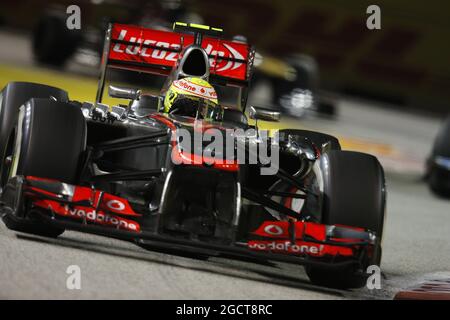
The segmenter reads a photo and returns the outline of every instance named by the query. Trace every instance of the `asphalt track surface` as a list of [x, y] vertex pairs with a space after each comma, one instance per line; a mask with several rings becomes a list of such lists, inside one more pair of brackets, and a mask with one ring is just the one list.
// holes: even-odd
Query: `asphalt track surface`
[[[439, 127], [440, 119], [401, 113], [392, 110], [389, 106], [371, 105], [367, 102], [342, 98], [339, 102], [340, 115], [337, 121], [313, 118], [301, 121], [287, 120], [285, 124], [305, 127], [335, 134], [343, 138], [345, 148], [374, 152], [381, 158], [387, 173], [388, 200], [383, 249], [383, 281], [381, 290], [333, 290], [312, 285], [300, 266], [287, 265], [269, 266], [246, 262], [215, 258], [203, 260], [144, 250], [131, 243], [97, 236], [68, 231], [57, 239], [50, 239], [11, 232], [0, 222], [0, 298], [7, 299], [21, 298], [30, 299], [226, 299], [390, 299], [399, 290], [426, 279], [450, 277], [450, 201], [437, 198], [431, 194], [420, 178], [423, 172], [423, 162], [430, 148], [430, 144]], [[0, 35], [0, 48], [0, 67], [34, 69], [28, 50], [28, 43], [25, 37], [2, 31]], [[68, 290], [66, 286], [67, 269], [72, 264], [81, 268], [81, 290]], [[0, 75], [2, 81], [20, 79], [11, 78], [15, 73]], [[69, 70], [78, 69], [72, 65]]]

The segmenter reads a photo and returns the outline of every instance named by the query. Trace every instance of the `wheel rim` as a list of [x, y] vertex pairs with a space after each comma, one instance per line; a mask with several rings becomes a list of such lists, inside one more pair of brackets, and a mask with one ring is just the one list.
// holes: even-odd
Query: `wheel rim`
[[4, 156], [2, 160], [2, 169], [0, 177], [0, 192], [2, 192], [6, 184], [9, 179], [10, 178], [12, 165], [15, 157], [13, 155], [15, 142], [14, 144], [15, 136], [15, 129], [10, 136], [8, 140], [7, 147]]
[[2, 192], [8, 181], [10, 179], [17, 175], [17, 173], [19, 162], [19, 156], [21, 152], [21, 143], [22, 137], [21, 133], [23, 128], [24, 108], [20, 108], [19, 114], [18, 127], [14, 128], [8, 140], [7, 146], [2, 162], [3, 168], [0, 174], [0, 192]]

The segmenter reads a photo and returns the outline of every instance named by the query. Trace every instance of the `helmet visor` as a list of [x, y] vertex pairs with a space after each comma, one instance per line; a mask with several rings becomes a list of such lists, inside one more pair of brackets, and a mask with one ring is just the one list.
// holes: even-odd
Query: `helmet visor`
[[222, 121], [223, 109], [219, 105], [210, 100], [197, 97], [187, 96], [178, 96], [171, 106], [169, 113], [172, 114], [195, 118], [198, 119], [204, 119], [214, 121]]

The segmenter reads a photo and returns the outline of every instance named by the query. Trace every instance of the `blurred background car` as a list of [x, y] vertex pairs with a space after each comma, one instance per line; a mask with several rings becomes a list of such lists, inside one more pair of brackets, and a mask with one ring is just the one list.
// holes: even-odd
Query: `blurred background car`
[[255, 69], [253, 79], [254, 83], [249, 99], [251, 103], [264, 106], [267, 108], [277, 109], [286, 114], [298, 118], [313, 114], [328, 117], [332, 117], [336, 116], [336, 102], [338, 98], [329, 93], [324, 93], [321, 89], [319, 79], [320, 75], [318, 63], [312, 56], [303, 54], [291, 54], [284, 58], [278, 58], [268, 55], [262, 55], [257, 52], [255, 59]]
[[[27, 23], [28, 27], [32, 27], [31, 39], [32, 44], [31, 48], [34, 60], [39, 64], [63, 69], [66, 64], [72, 59], [84, 65], [94, 67], [99, 65], [105, 31], [110, 22], [133, 24], [151, 28], [170, 29], [174, 21], [187, 21], [200, 24], [204, 22], [202, 16], [192, 11], [192, 1], [170, 0], [148, 1], [81, 1], [77, 4], [81, 7], [83, 27], [81, 30], [69, 30], [66, 26], [68, 1], [63, 0], [45, 2], [36, 13], [38, 17]], [[312, 56], [306, 55], [292, 54], [275, 56], [268, 54], [263, 55], [257, 52], [254, 73], [254, 80], [256, 84], [250, 102], [259, 104], [272, 109], [276, 109], [297, 118], [310, 114], [332, 117], [336, 115], [335, 97], [320, 92], [319, 71], [318, 65]], [[126, 82], [151, 84], [156, 87], [160, 86], [163, 80], [143, 74], [138, 75], [131, 73], [122, 76]], [[247, 41], [246, 36], [234, 36], [237, 41]]]
[[427, 162], [427, 179], [430, 187], [433, 192], [440, 196], [446, 197], [450, 197], [450, 117], [449, 115], [445, 121], [444, 121], [440, 130], [434, 142], [432, 152]]

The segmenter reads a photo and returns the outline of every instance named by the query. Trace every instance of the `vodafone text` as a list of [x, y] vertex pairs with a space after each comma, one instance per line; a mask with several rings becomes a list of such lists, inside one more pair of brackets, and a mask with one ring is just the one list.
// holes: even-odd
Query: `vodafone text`
[[97, 212], [94, 210], [85, 210], [76, 208], [72, 209], [68, 208], [67, 207], [69, 216], [75, 217], [79, 219], [85, 219], [92, 222], [114, 226], [132, 231], [139, 231], [139, 227], [136, 223], [117, 217], [106, 214], [101, 212]]
[[307, 254], [316, 255], [320, 255], [323, 250], [324, 246], [322, 245], [313, 245], [307, 244], [309, 245], [303, 244], [301, 245], [293, 244], [289, 241], [271, 241], [267, 242], [259, 241], [253, 241], [248, 244], [249, 248], [254, 250], [269, 251], [274, 251], [283, 252]]

